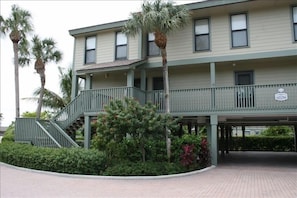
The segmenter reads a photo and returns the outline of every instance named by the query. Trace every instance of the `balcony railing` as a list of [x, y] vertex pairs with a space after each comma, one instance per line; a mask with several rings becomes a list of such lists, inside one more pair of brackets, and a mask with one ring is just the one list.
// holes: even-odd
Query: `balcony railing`
[[[170, 109], [172, 113], [202, 112], [243, 111], [276, 110], [281, 110], [288, 109], [297, 110], [297, 83], [289, 83], [285, 84], [255, 85], [248, 85], [224, 87], [207, 88], [189, 89], [170, 90]], [[159, 111], [164, 112], [164, 100], [163, 91], [152, 91], [147, 93], [147, 101], [150, 101], [157, 105]]]
[[[297, 109], [297, 83], [289, 83], [285, 84], [255, 85], [248, 85], [210, 88], [184, 89], [170, 90], [170, 108], [172, 113], [200, 113], [245, 111], [276, 110], [292, 110]], [[157, 106], [159, 112], [164, 112], [164, 96], [162, 90], [146, 92], [136, 88], [128, 87], [121, 87], [117, 88], [113, 88], [90, 90], [82, 91], [78, 97], [74, 100], [55, 117], [55, 121], [63, 128], [68, 126], [84, 113], [88, 112], [95, 113], [104, 111], [104, 106], [108, 104], [111, 100], [118, 99], [122, 99], [126, 97], [132, 97], [138, 100], [141, 104], [145, 104], [147, 102], [151, 102]]]

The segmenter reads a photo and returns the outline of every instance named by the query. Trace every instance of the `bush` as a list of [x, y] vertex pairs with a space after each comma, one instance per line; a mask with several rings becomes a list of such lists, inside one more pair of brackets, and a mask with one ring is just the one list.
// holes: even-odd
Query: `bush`
[[2, 141], [3, 142], [14, 142], [14, 134], [15, 126], [13, 122], [6, 130], [3, 136]]
[[103, 174], [107, 176], [151, 176], [164, 175], [180, 173], [182, 172], [186, 172], [185, 168], [179, 165], [174, 163], [160, 162], [144, 162], [146, 163], [140, 162], [135, 163], [128, 162], [115, 165], [106, 169]]
[[[158, 114], [156, 106], [150, 103], [148, 103], [144, 106], [132, 98], [125, 98], [125, 100], [114, 100], [109, 103], [109, 105], [105, 106], [105, 110], [106, 114], [101, 114], [98, 116], [97, 127], [97, 132], [92, 141], [92, 147], [99, 150], [108, 151], [108, 156], [119, 157], [121, 158], [118, 160], [128, 160], [124, 158], [125, 154], [118, 155], [118, 150], [113, 148], [115, 144], [125, 146], [130, 146], [126, 143], [130, 142], [132, 147], [129, 153], [141, 153], [141, 158], [138, 160], [144, 162], [149, 158], [145, 155], [150, 150], [149, 144], [152, 139], [156, 141], [161, 140], [165, 140], [165, 127], [172, 131], [178, 128], [178, 119], [174, 119], [169, 115]], [[165, 144], [163, 148], [166, 148]]]
[[230, 150], [239, 150], [260, 151], [293, 151], [294, 149], [294, 137], [286, 136], [274, 136], [276, 137], [270, 136], [248, 136], [250, 137], [245, 137], [245, 148], [243, 148], [243, 138], [241, 137], [232, 137], [231, 145], [230, 146]]
[[101, 173], [106, 167], [106, 158], [104, 153], [93, 150], [88, 150], [77, 148], [62, 148], [57, 149], [51, 148], [45, 148], [37, 147], [25, 144], [11, 143], [6, 143], [0, 144], [0, 161], [6, 163], [22, 167], [40, 170], [56, 172], [63, 173], [76, 174], [93, 175], [97, 175]]

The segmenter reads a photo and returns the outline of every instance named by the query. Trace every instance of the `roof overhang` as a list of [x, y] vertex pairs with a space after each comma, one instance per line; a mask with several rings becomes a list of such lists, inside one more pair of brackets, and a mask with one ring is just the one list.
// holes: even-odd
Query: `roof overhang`
[[202, 9], [207, 8], [220, 6], [224, 6], [232, 4], [241, 3], [246, 2], [253, 1], [255, 0], [207, 0], [203, 1], [194, 3], [186, 4], [184, 5], [190, 10]]
[[112, 29], [119, 29], [124, 26], [124, 25], [127, 20], [122, 20], [124, 21], [120, 21], [109, 23], [103, 24], [92, 26], [85, 27], [76, 29], [69, 30], [69, 34], [72, 36], [77, 36], [87, 34], [92, 34], [99, 31], [104, 31]]
[[[104, 31], [112, 29], [119, 29], [124, 26], [124, 25], [127, 20], [121, 20], [123, 21], [119, 21], [108, 23], [91, 26], [80, 28], [69, 30], [69, 34], [72, 36], [78, 36], [88, 34], [93, 34], [96, 32], [100, 31]], [[196, 3], [185, 4], [186, 7], [190, 10], [194, 10], [208, 8], [212, 7], [223, 6], [233, 4], [246, 2], [253, 1], [255, 0], [204, 0], [206, 1], [194, 2]]]
[[85, 67], [81, 69], [76, 70], [77, 75], [82, 75], [89, 74], [106, 72], [115, 71], [125, 70], [134, 69], [139, 66], [147, 62], [147, 60], [145, 59], [134, 59], [132, 60], [119, 60], [111, 62], [96, 64], [92, 64]]

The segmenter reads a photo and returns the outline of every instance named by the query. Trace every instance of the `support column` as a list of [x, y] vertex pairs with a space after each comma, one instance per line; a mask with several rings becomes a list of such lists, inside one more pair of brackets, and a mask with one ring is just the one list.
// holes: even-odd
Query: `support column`
[[85, 119], [84, 128], [84, 147], [85, 149], [89, 149], [90, 148], [91, 136], [91, 127], [90, 116], [85, 116], [84, 119]]
[[92, 78], [93, 74], [88, 74], [86, 75], [85, 90], [89, 90], [92, 89]]
[[230, 126], [226, 126], [226, 147], [225, 151], [226, 149], [226, 154], [229, 154], [229, 148], [230, 134], [231, 127]]
[[221, 151], [221, 155], [224, 156], [225, 152], [225, 127], [226, 126], [222, 125], [220, 127], [220, 145], [221, 149], [220, 147]]
[[[146, 70], [144, 69], [142, 69], [141, 72], [140, 84], [140, 88], [142, 91], [146, 91], [147, 87], [146, 72]], [[143, 94], [143, 97], [140, 98], [140, 104], [144, 105], [145, 103], [146, 105], [147, 100], [146, 102], [147, 98], [146, 100], [146, 94]]]
[[134, 71], [135, 70], [131, 69], [127, 72], [127, 87], [134, 87]]
[[243, 148], [243, 152], [246, 148], [246, 144], [245, 137], [245, 126], [242, 126], [242, 139], [243, 141], [242, 142], [243, 146], [242, 144]]
[[146, 91], [146, 86], [147, 88], [146, 81], [146, 73], [145, 69], [142, 69], [141, 72], [141, 80], [140, 84], [141, 82], [140, 88], [141, 90]]
[[215, 63], [211, 62], [213, 63], [210, 63], [210, 71], [211, 87], [211, 106], [214, 110], [215, 106], [215, 89], [214, 89], [216, 85], [215, 70]]
[[126, 97], [134, 97], [133, 89], [132, 89], [134, 86], [134, 69], [130, 69], [127, 74], [127, 92]]
[[216, 166], [218, 162], [218, 146], [217, 130], [218, 120], [218, 116], [216, 115], [211, 115], [210, 118], [210, 122], [211, 138], [211, 164]]
[[77, 96], [78, 92], [78, 78], [75, 73], [76, 72], [72, 71], [72, 81], [71, 96], [71, 100], [72, 100]]
[[295, 143], [295, 150], [297, 153], [297, 125], [294, 125], [295, 137], [294, 135], [295, 139], [294, 137]]

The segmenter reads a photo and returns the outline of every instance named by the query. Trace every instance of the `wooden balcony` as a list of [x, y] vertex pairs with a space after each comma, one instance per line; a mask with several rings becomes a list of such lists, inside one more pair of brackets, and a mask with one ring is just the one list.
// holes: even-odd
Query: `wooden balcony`
[[[246, 113], [269, 112], [291, 112], [296, 113], [297, 107], [297, 83], [288, 83], [286, 84], [247, 85], [243, 86], [217, 87], [213, 88], [182, 89], [170, 90], [170, 95], [171, 113], [175, 115], [206, 115], [215, 113], [220, 114]], [[82, 114], [92, 114], [96, 115], [100, 112], [104, 112], [104, 106], [114, 99], [122, 99], [125, 97], [133, 97], [143, 104], [150, 102], [158, 106], [158, 112], [164, 112], [164, 99], [163, 90], [146, 92], [136, 88], [122, 87], [118, 88], [113, 88], [90, 90], [84, 90], [62, 111], [56, 116], [55, 120], [66, 126]]]

